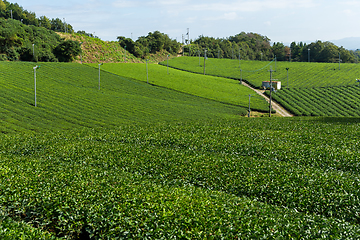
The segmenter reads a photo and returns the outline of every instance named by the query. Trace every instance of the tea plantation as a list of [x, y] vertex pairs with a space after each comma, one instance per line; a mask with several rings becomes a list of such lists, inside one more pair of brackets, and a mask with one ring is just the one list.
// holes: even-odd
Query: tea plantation
[[227, 118], [235, 118], [246, 113], [246, 109], [239, 106], [227, 104], [173, 91], [163, 88], [150, 85], [143, 82], [118, 76], [105, 72], [101, 72], [100, 91], [99, 84], [98, 69], [80, 64], [58, 63], [39, 63], [40, 67], [36, 72], [37, 82], [37, 107], [35, 107], [34, 76], [33, 63], [3, 62], [0, 66], [0, 82], [1, 86], [0, 93], [0, 131], [4, 133], [32, 130], [36, 131], [47, 130], [72, 129], [79, 126], [90, 127], [102, 127], [117, 126], [123, 124], [200, 119]]
[[[148, 64], [148, 70], [146, 70], [146, 64], [140, 64], [132, 63], [128, 64], [120, 63], [107, 63], [100, 67], [103, 70], [122, 76], [155, 85], [200, 97], [239, 106], [244, 108], [248, 108], [249, 102], [249, 94], [256, 95], [254, 91], [232, 80], [220, 77], [206, 76], [190, 73], [170, 68], [170, 70], [162, 66], [155, 64]], [[268, 111], [268, 104], [262, 97], [254, 97], [251, 101], [251, 109], [262, 112]], [[89, 64], [90, 66], [97, 67], [97, 64]]]
[[312, 239], [316, 238], [339, 239], [353, 239], [360, 235], [359, 216], [360, 205], [359, 196], [359, 120], [342, 118], [263, 118], [251, 119], [244, 118], [237, 120], [201, 121], [125, 126], [109, 129], [101, 128], [70, 131], [3, 135], [0, 141], [0, 193], [0, 204], [6, 216], [14, 221], [26, 223], [54, 236], [72, 239], [79, 237], [86, 239], [119, 239], [126, 238], [149, 239], [164, 239], [187, 238], [191, 239], [218, 238], [264, 239], [277, 238]]
[[[0, 68], [1, 95], [0, 106], [0, 239], [7, 239], [317, 239], [356, 239], [360, 234], [359, 130], [360, 122], [358, 118], [303, 117], [287, 118], [240, 118], [246, 111], [240, 106], [215, 99], [205, 91], [198, 91], [203, 97], [180, 92], [193, 91], [185, 79], [182, 85], [170, 84], [160, 77], [149, 78], [149, 85], [142, 77], [136, 78], [134, 66], [104, 64], [99, 89], [97, 68], [78, 64], [42, 63], [37, 71], [37, 107], [34, 106], [34, 63], [1, 63]], [[193, 77], [197, 89], [204, 80]], [[210, 77], [209, 86], [217, 86]], [[119, 69], [128, 69], [121, 75]]]
[[[226, 77], [236, 79], [242, 79], [257, 88], [261, 87], [262, 81], [270, 81], [270, 69], [274, 70], [272, 76], [273, 80], [281, 81], [283, 89], [273, 94], [274, 100], [281, 104], [284, 108], [297, 116], [333, 116], [335, 117], [346, 116], [360, 117], [360, 106], [356, 103], [359, 102], [358, 87], [356, 79], [360, 78], [360, 65], [349, 63], [344, 64], [332, 63], [277, 62], [274, 60], [270, 62], [221, 59], [207, 59], [205, 64], [206, 70], [206, 74], [210, 75]], [[199, 65], [199, 58], [193, 57], [171, 59], [169, 63], [170, 66], [192, 72], [204, 74], [204, 61], [202, 57]], [[162, 62], [161, 65], [167, 65], [167, 62]]]

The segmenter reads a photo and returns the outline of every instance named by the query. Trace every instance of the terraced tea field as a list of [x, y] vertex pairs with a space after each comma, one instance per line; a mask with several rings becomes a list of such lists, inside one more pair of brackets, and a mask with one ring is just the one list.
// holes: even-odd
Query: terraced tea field
[[[130, 63], [126, 64], [120, 63], [107, 63], [101, 66], [101, 69], [118, 75], [144, 82], [148, 82], [153, 85], [159, 86], [200, 97], [213, 100], [220, 102], [239, 106], [243, 108], [248, 108], [249, 102], [249, 94], [256, 95], [254, 91], [231, 80], [225, 78], [199, 75], [164, 67], [156, 64], [148, 64], [148, 75], [146, 69], [146, 64], [140, 64]], [[254, 97], [251, 101], [251, 106], [252, 110], [264, 112], [268, 111], [268, 105], [264, 99], [259, 97]], [[97, 64], [89, 64], [90, 66], [97, 67]]]
[[[270, 69], [274, 70], [272, 78], [282, 82], [282, 88], [300, 88], [319, 87], [342, 86], [352, 86], [356, 84], [355, 80], [360, 77], [360, 65], [356, 64], [341, 64], [340, 69], [338, 63], [318, 63], [296, 62], [278, 62], [248, 61], [240, 60], [224, 59], [214, 59], [208, 58], [205, 65], [206, 69], [206, 74], [216, 76], [226, 77], [238, 79], [242, 78], [252, 85], [258, 88], [261, 87], [262, 81], [270, 81]], [[204, 59], [200, 58], [200, 65], [198, 57], [183, 57], [169, 60], [169, 66], [187, 71], [204, 74]], [[287, 72], [286, 68], [289, 68], [289, 85], [287, 82]], [[161, 65], [168, 65], [165, 60]]]
[[[34, 63], [0, 63], [1, 78], [0, 101], [0, 239], [196, 239], [356, 239], [360, 234], [359, 130], [360, 122], [358, 118], [301, 117], [289, 118], [239, 118], [246, 110], [229, 102], [222, 103], [217, 99], [210, 100], [215, 94], [207, 98], [181, 92], [205, 94], [210, 92], [199, 90], [206, 80], [186, 75], [181, 85], [175, 83], [182, 78], [174, 75], [149, 79], [148, 85], [142, 73], [135, 74], [146, 65], [102, 65], [100, 90], [98, 89], [98, 68], [77, 64], [45, 63], [37, 70], [37, 107], [34, 106]], [[165, 66], [149, 67], [149, 76], [164, 75]], [[208, 86], [215, 86], [221, 81], [226, 85], [232, 85], [219, 78], [209, 77]], [[226, 91], [218, 95], [222, 98], [233, 89], [225, 87]], [[194, 88], [188, 86], [193, 78]], [[309, 100], [312, 93], [308, 90]]]
[[[331, 116], [360, 117], [360, 97], [358, 93], [358, 83], [356, 83], [356, 79], [360, 78], [360, 65], [356, 64], [341, 64], [339, 70], [339, 64], [333, 63], [315, 63], [281, 62], [243, 61], [224, 59], [206, 59], [206, 74], [238, 79], [242, 76], [244, 80], [248, 82], [255, 87], [260, 88], [262, 81], [270, 81], [270, 69], [274, 70], [273, 75], [273, 80], [277, 80], [282, 82], [282, 89], [273, 94], [274, 100], [280, 104], [287, 110], [297, 116]], [[194, 57], [179, 58], [169, 61], [170, 66], [192, 72], [203, 74], [203, 60], [199, 63], [199, 59]], [[289, 79], [287, 76], [287, 67], [289, 71]], [[160, 64], [166, 65], [167, 61]]]
[[143, 122], [173, 121], [191, 119], [235, 118], [246, 113], [246, 109], [236, 106], [217, 102], [149, 85], [143, 82], [118, 76], [105, 72], [101, 72], [101, 89], [98, 91], [98, 70], [92, 67], [78, 64], [52, 63], [39, 63], [40, 67], [37, 71], [37, 107], [34, 107], [34, 80], [33, 63], [3, 62], [0, 65], [0, 83], [2, 87], [0, 91], [0, 131], [4, 133], [16, 131], [32, 130], [37, 131], [48, 130], [71, 129], [75, 127], [104, 127]]
[[[317, 238], [336, 239], [354, 239], [360, 235], [359, 216], [360, 203], [359, 160], [359, 119], [333, 118], [243, 118], [239, 120], [202, 121], [126, 126], [115, 129], [98, 128], [57, 132], [5, 135], [0, 140], [0, 203], [2, 214], [16, 223], [21, 222], [28, 234], [34, 234], [31, 228], [36, 227], [38, 236], [43, 232], [70, 239], [107, 239], [126, 238], [149, 239], [173, 239], [177, 238], [200, 239], [209, 238], [240, 239], [313, 239]], [[0, 237], [8, 234], [0, 228]]]

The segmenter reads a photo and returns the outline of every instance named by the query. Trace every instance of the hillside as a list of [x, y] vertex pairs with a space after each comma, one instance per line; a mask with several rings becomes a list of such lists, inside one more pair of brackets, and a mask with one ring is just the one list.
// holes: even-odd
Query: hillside
[[[82, 56], [78, 56], [75, 61], [76, 62], [80, 63], [82, 58], [82, 63], [114, 63], [118, 62], [137, 63], [143, 63], [147, 61], [144, 59], [138, 58], [127, 51], [125, 55], [125, 50], [120, 46], [119, 42], [115, 41], [104, 41], [98, 38], [94, 38], [81, 34], [75, 33], [71, 34], [67, 33], [58, 33], [61, 37], [65, 39], [70, 39], [82, 43], [81, 47], [82, 49]], [[150, 54], [147, 58], [150, 63], [157, 63], [163, 61], [167, 59], [168, 52], [164, 51], [154, 54]], [[172, 58], [176, 56], [174, 55], [169, 57]]]
[[40, 67], [37, 71], [37, 107], [34, 107], [34, 63], [12, 62], [0, 62], [0, 69], [2, 75], [0, 82], [2, 86], [0, 90], [0, 132], [6, 133], [22, 131], [38, 131], [71, 129], [82, 127], [116, 127], [123, 124], [133, 124], [154, 122], [202, 119], [231, 118], [246, 114], [246, 110], [236, 106], [228, 105], [198, 97], [193, 96], [150, 85], [143, 82], [101, 71], [101, 89], [99, 90], [98, 69], [75, 63], [39, 63]]
[[[282, 89], [273, 93], [273, 98], [286, 109], [297, 116], [317, 116], [360, 117], [359, 93], [356, 80], [360, 74], [360, 65], [352, 63], [317, 63], [289, 62], [263, 61], [256, 61], [220, 59], [207, 59], [205, 67], [206, 74], [216, 76], [229, 78], [238, 80], [242, 79], [251, 85], [260, 89], [263, 81], [270, 81], [270, 74], [269, 70], [272, 69], [272, 79], [282, 82]], [[169, 62], [169, 66], [180, 69], [200, 74], [204, 74], [204, 59], [196, 57], [173, 58]], [[167, 60], [159, 64], [167, 65]]]
[[[246, 87], [231, 80], [224, 78], [194, 74], [170, 68], [169, 70], [164, 66], [156, 64], [148, 64], [148, 75], [146, 71], [146, 65], [142, 64], [107, 63], [101, 66], [102, 70], [110, 72], [120, 76], [133, 79], [144, 82], [148, 82], [153, 85], [160, 86], [188, 94], [240, 107], [243, 109], [247, 109], [249, 105], [249, 94], [253, 95], [251, 102], [251, 109], [255, 111], [264, 112], [268, 112], [268, 105], [264, 99], [256, 95], [254, 91]], [[90, 64], [92, 66], [97, 68], [97, 64]]]

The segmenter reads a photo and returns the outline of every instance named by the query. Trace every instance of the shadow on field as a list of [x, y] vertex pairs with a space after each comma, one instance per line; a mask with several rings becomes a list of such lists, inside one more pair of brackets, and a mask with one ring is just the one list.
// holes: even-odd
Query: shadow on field
[[327, 123], [331, 123], [346, 124], [355, 124], [360, 123], [360, 118], [358, 117], [320, 117], [313, 120], [315, 121]]

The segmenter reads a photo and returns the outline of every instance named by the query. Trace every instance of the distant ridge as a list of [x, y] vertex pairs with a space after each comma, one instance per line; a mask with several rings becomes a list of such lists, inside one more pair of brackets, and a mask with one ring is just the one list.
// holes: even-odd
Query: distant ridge
[[360, 37], [347, 37], [349, 38], [345, 38], [337, 40], [329, 41], [331, 42], [338, 46], [342, 46], [346, 49], [351, 50], [355, 50], [360, 49]]

